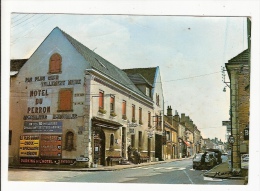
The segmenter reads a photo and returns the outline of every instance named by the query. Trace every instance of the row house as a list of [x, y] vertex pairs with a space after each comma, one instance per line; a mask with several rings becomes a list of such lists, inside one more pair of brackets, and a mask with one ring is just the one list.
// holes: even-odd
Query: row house
[[249, 154], [249, 105], [250, 93], [248, 89], [249, 88], [248, 84], [249, 84], [250, 77], [248, 64], [250, 55], [249, 48], [227, 62], [226, 66], [227, 70], [230, 80], [230, 93], [231, 115], [231, 135], [234, 139], [234, 143], [231, 144], [232, 156], [232, 169], [239, 171], [241, 168], [241, 154]]
[[132, 152], [128, 149], [137, 150], [148, 160], [163, 159], [162, 139], [163, 135], [163, 97], [159, 67], [148, 68], [144, 70], [150, 70], [149, 77], [142, 73], [142, 68], [131, 73], [131, 69], [125, 70], [120, 69], [79, 42], [63, 31], [56, 27], [44, 40], [29, 59], [17, 61], [13, 60], [11, 64], [10, 103], [9, 136], [9, 164], [21, 165], [36, 164], [82, 165], [87, 167], [99, 165], [108, 165], [123, 159], [131, 159]]
[[165, 136], [164, 147], [165, 159], [171, 159], [178, 158], [179, 154], [178, 156], [178, 127], [173, 123], [174, 121], [173, 117], [172, 112], [171, 106], [168, 106], [167, 109], [167, 115], [164, 115], [164, 130]]
[[231, 150], [231, 165], [232, 171], [241, 171], [246, 174], [248, 169], [242, 169], [241, 163], [241, 159], [244, 154], [249, 154], [249, 118], [250, 112], [249, 108], [250, 104], [250, 69], [251, 59], [250, 61], [251, 53], [251, 23], [250, 19], [247, 19], [248, 48], [239, 54], [228, 61], [225, 65], [229, 78], [230, 82], [226, 83], [230, 90], [230, 112], [231, 136], [233, 141], [230, 142]]
[[177, 138], [175, 137], [170, 140], [176, 144], [173, 144], [177, 146], [173, 147], [176, 153], [175, 156], [179, 158], [190, 156], [194, 155], [195, 153], [200, 151], [201, 149], [201, 133], [198, 129], [197, 127], [190, 118], [189, 116], [184, 116], [186, 115], [182, 112], [181, 116], [181, 118], [176, 110], [174, 117], [172, 114], [172, 110], [171, 106], [167, 106], [167, 113], [166, 117], [167, 123], [165, 121], [165, 129], [169, 129], [168, 125], [174, 129], [173, 132], [176, 131], [176, 134]]

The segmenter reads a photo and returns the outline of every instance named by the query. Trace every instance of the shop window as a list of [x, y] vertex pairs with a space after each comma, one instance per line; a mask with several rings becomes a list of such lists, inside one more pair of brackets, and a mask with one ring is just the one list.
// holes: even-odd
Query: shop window
[[74, 147], [74, 143], [73, 145], [74, 140], [74, 136], [73, 132], [70, 131], [66, 133], [66, 137], [65, 142], [66, 146], [65, 144], [65, 150], [70, 151], [72, 151]]
[[59, 110], [57, 111], [72, 111], [73, 109], [72, 110], [73, 96], [72, 98], [73, 94], [72, 89], [61, 89], [59, 92], [59, 108], [58, 106]]
[[49, 62], [49, 73], [53, 74], [55, 73], [59, 73], [61, 72], [61, 68], [62, 58], [60, 54], [56, 53], [55, 53], [50, 57]]
[[9, 145], [13, 144], [12, 143], [12, 130], [9, 130]]

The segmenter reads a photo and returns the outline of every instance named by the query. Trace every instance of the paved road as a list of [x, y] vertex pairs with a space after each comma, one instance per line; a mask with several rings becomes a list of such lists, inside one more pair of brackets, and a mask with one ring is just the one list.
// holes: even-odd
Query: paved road
[[115, 171], [99, 171], [91, 172], [87, 171], [83, 172], [67, 171], [53, 171], [31, 170], [20, 170], [10, 169], [8, 175], [9, 181], [29, 181], [52, 182], [77, 182], [100, 183], [134, 183], [157, 184], [188, 184], [219, 185], [242, 185], [244, 181], [238, 180], [227, 180], [207, 178], [203, 176], [204, 171], [192, 169], [192, 160], [185, 160], [181, 161], [177, 161], [166, 163], [152, 165], [146, 166], [137, 166], [133, 168], [119, 170]]

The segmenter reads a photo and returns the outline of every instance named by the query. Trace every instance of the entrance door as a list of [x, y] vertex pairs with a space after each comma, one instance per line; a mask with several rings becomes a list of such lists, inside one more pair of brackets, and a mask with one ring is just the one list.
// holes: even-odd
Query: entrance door
[[95, 131], [94, 136], [94, 161], [96, 164], [105, 165], [105, 134], [103, 130], [102, 129], [98, 129], [100, 130]]
[[151, 138], [148, 138], [148, 156], [151, 157]]
[[155, 158], [159, 158], [157, 159], [162, 160], [162, 135], [155, 134]]
[[126, 129], [124, 126], [122, 129], [122, 142], [121, 149], [122, 151], [121, 156], [124, 158], [126, 158]]

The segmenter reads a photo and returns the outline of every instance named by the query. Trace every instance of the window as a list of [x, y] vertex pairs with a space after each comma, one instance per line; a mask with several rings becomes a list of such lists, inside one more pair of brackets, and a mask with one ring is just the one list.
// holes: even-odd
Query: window
[[9, 145], [11, 145], [12, 141], [12, 130], [9, 130]]
[[131, 147], [134, 148], [135, 148], [135, 135], [133, 133], [131, 136]]
[[170, 131], [166, 131], [166, 140], [169, 141], [170, 141]]
[[156, 115], [155, 117], [154, 115], [155, 121], [154, 119], [156, 129], [159, 130], [161, 130], [161, 116]]
[[49, 62], [49, 73], [59, 73], [61, 72], [61, 68], [62, 58], [60, 55], [61, 54], [55, 53], [50, 57]]
[[148, 112], [148, 127], [151, 127], [151, 112]]
[[143, 124], [142, 121], [142, 108], [139, 108], [139, 124], [143, 125], [141, 124]]
[[159, 94], [156, 94], [156, 105], [159, 106], [160, 104], [159, 105], [160, 101]]
[[132, 105], [132, 122], [135, 123], [136, 122], [135, 117], [135, 105]]
[[74, 140], [74, 136], [73, 132], [70, 131], [66, 133], [65, 145], [65, 149], [68, 151], [72, 151], [74, 146], [73, 144]]
[[122, 117], [125, 121], [127, 119], [126, 114], [126, 101], [123, 101], [122, 104]]
[[110, 113], [114, 113], [115, 111], [115, 98], [116, 97], [112, 96], [110, 98]]
[[110, 148], [113, 148], [114, 144], [114, 140], [115, 142], [114, 138], [114, 134], [111, 134], [110, 137]]
[[72, 89], [61, 89], [59, 93], [59, 107], [58, 111], [72, 111], [72, 107], [73, 99], [72, 101], [73, 97], [72, 99], [73, 94]]
[[99, 93], [99, 109], [104, 109], [104, 91], [100, 90]]
[[146, 88], [146, 95], [149, 96], [150, 96], [150, 90], [147, 86]]

